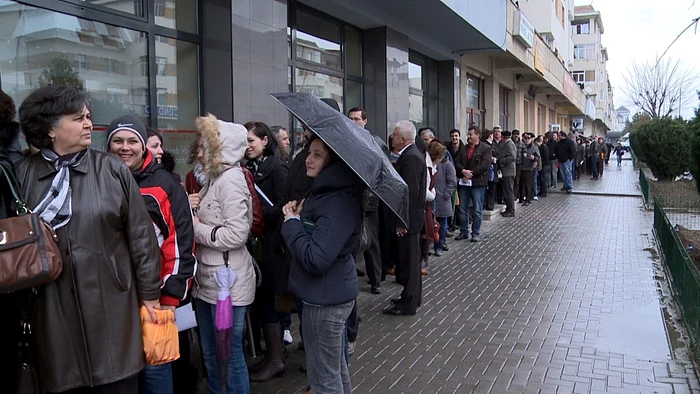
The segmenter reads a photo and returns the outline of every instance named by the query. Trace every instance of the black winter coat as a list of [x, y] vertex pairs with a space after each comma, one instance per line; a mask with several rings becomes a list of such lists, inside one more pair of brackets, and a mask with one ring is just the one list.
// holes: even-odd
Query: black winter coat
[[[395, 164], [395, 169], [408, 186], [409, 212], [408, 234], [419, 234], [424, 227], [425, 219], [425, 204], [427, 185], [427, 169], [425, 156], [414, 143], [405, 149]], [[400, 227], [406, 227], [403, 223], [394, 216], [395, 226], [389, 230], [394, 231]]]
[[473, 174], [472, 182], [472, 186], [486, 186], [488, 183], [489, 173], [489, 169], [492, 162], [492, 150], [490, 145], [480, 142], [475, 148], [470, 160], [468, 157], [469, 145], [464, 145], [458, 153], [458, 158], [455, 162], [456, 172], [458, 178], [463, 178], [462, 169], [471, 170]]
[[569, 160], [573, 160], [576, 158], [577, 150], [576, 143], [570, 138], [566, 138], [558, 141], [555, 154], [557, 158], [558, 162], [563, 163]]
[[362, 195], [366, 186], [345, 163], [338, 161], [320, 172], [313, 182], [311, 193], [305, 202], [300, 220], [290, 219], [283, 224], [281, 232], [293, 260], [290, 268], [289, 287], [294, 294], [306, 302], [319, 305], [337, 305], [354, 300], [358, 293], [358, 286], [354, 256], [359, 240], [362, 218]]
[[551, 163], [550, 162], [550, 155], [548, 147], [544, 144], [541, 144], [539, 147], [541, 160], [542, 162], [542, 166], [543, 168], [550, 167]]

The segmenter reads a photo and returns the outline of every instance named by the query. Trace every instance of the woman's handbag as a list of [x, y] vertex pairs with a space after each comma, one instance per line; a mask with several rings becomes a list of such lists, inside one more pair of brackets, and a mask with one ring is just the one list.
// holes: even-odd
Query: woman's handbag
[[18, 184], [12, 172], [5, 165], [0, 165], [1, 175], [9, 186], [13, 202], [15, 216], [0, 220], [0, 293], [8, 293], [39, 286], [52, 282], [61, 274], [63, 268], [60, 251], [57, 243], [58, 239], [53, 229], [36, 214], [30, 211], [20, 196]]
[[22, 329], [18, 343], [19, 361], [20, 362], [17, 380], [16, 394], [40, 394], [38, 374], [34, 366], [32, 354], [33, 348], [31, 328], [30, 324], [25, 320], [21, 325]]

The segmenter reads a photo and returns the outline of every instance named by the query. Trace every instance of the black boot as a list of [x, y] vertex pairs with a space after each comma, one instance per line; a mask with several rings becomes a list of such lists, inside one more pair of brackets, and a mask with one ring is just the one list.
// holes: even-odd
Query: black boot
[[264, 382], [276, 377], [281, 377], [284, 373], [285, 369], [282, 336], [281, 325], [278, 323], [274, 324], [263, 324], [263, 334], [266, 345], [266, 351], [264, 365], [258, 370], [249, 376], [250, 382]]

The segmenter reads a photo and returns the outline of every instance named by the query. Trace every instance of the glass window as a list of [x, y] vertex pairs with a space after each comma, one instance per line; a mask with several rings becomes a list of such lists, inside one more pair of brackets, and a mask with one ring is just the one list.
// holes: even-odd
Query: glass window
[[347, 88], [346, 107], [348, 109], [356, 107], [362, 107], [362, 83], [348, 80], [346, 90]]
[[[0, 65], [1, 88], [12, 97], [18, 106], [27, 95], [36, 88], [50, 84], [67, 84], [85, 89], [90, 98], [94, 122], [97, 126], [109, 124], [112, 119], [127, 113], [136, 113], [148, 122], [140, 104], [142, 88], [147, 92], [148, 80], [142, 77], [139, 65], [141, 56], [145, 56], [147, 49], [146, 35], [130, 29], [113, 26], [51, 11], [18, 4], [15, 4], [0, 15]], [[80, 35], [91, 38], [88, 45]], [[99, 144], [99, 137], [93, 141], [95, 146], [105, 146]]]
[[193, 0], [154, 0], [153, 5], [154, 3], [155, 24], [160, 26], [192, 33], [197, 33], [197, 1]]
[[348, 75], [358, 76], [362, 76], [362, 43], [361, 34], [359, 30], [347, 26], [345, 29], [346, 67]]
[[416, 128], [424, 127], [424, 114], [423, 97], [419, 95], [413, 94], [409, 94], [409, 120], [413, 122]]
[[[157, 112], [158, 128], [163, 131], [165, 149], [172, 153], [176, 162], [176, 172], [183, 174], [190, 169], [186, 163], [189, 153], [189, 147], [196, 134], [194, 130], [193, 122], [199, 113], [198, 58], [197, 44], [171, 39], [167, 44], [156, 41], [156, 66], [158, 67], [156, 79], [157, 95]], [[146, 106], [145, 111], [150, 113], [150, 109]]]
[[115, 1], [93, 0], [83, 0], [84, 2], [92, 5], [96, 5], [100, 7], [104, 7], [118, 11], [126, 13], [133, 14], [139, 16], [143, 16], [144, 14], [143, 4], [145, 3], [145, 0], [127, 0]]
[[508, 106], [509, 100], [509, 91], [503, 87], [499, 87], [499, 123], [503, 130], [509, 130], [508, 122], [509, 112]]
[[467, 76], [466, 99], [467, 107], [476, 109], [480, 109], [480, 80], [476, 78], [471, 76]]
[[409, 61], [409, 88], [414, 89], [418, 91], [423, 91], [423, 85], [422, 78], [423, 74], [421, 65]]
[[528, 100], [524, 100], [523, 104], [524, 120], [524, 124], [523, 124], [521, 132], [526, 132], [530, 131], [530, 103]]
[[309, 93], [321, 98], [331, 98], [337, 101], [340, 107], [341, 112], [343, 112], [343, 79], [341, 78], [304, 69], [295, 68], [295, 91]]
[[585, 21], [587, 22], [572, 24], [572, 34], [590, 34], [590, 21]]
[[336, 69], [341, 69], [341, 57], [340, 44], [341, 30], [340, 26], [302, 11], [297, 11], [297, 26], [296, 41], [297, 47], [296, 51], [298, 59], [302, 59]]

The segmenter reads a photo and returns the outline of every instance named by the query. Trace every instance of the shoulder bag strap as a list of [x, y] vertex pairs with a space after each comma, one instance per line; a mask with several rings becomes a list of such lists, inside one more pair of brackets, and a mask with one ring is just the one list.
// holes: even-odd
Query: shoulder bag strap
[[10, 170], [5, 163], [0, 162], [0, 167], [9, 187], [14, 200], [14, 206], [15, 211], [18, 216], [27, 214], [31, 212], [27, 207], [19, 192], [19, 188], [18, 183], [14, 175], [13, 171]]

